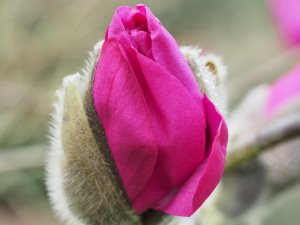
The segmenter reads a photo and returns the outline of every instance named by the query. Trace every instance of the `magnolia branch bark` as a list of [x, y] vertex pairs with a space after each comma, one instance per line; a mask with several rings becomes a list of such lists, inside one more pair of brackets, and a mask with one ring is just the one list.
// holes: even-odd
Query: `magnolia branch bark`
[[233, 152], [228, 155], [225, 169], [225, 173], [231, 171], [243, 163], [252, 159], [256, 157], [265, 151], [268, 150], [277, 145], [298, 137], [300, 138], [300, 113], [296, 113], [276, 120], [262, 129], [256, 134], [249, 134], [249, 139], [242, 144], [236, 147], [229, 152]]

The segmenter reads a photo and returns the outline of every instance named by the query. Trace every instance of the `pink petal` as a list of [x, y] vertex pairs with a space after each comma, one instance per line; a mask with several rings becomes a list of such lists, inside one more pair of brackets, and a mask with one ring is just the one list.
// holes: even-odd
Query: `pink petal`
[[109, 145], [123, 182], [128, 194], [131, 198], [140, 192], [152, 174], [157, 159], [158, 147], [153, 129], [150, 115], [141, 89], [134, 74], [125, 60], [121, 53], [118, 45], [115, 40], [109, 40], [104, 43], [102, 50], [100, 59], [95, 72], [93, 91], [94, 95], [94, 102], [96, 111], [105, 130]]
[[300, 1], [298, 0], [269, 0], [269, 4], [271, 12], [273, 15], [275, 20], [279, 27], [282, 36], [287, 43], [287, 44], [292, 46], [295, 45], [299, 45], [300, 43]]
[[298, 65], [298, 66], [288, 73], [280, 78], [271, 86], [269, 95], [266, 106], [266, 112], [269, 117], [286, 104], [291, 101], [297, 97], [300, 97], [300, 65]]
[[153, 14], [149, 8], [143, 5], [136, 6], [140, 11], [144, 11], [147, 18], [148, 26], [151, 35], [152, 41], [152, 53], [154, 58], [159, 64], [165, 68], [182, 83], [196, 100], [200, 99], [201, 94], [192, 72], [188, 64], [180, 51], [179, 47], [177, 43], [170, 33], [162, 26], [157, 18]]
[[205, 113], [208, 116], [207, 121], [206, 138], [212, 139], [206, 141], [211, 144], [207, 147], [205, 160], [201, 163], [190, 178], [177, 190], [174, 199], [168, 204], [163, 201], [157, 204], [154, 208], [173, 215], [182, 216], [191, 216], [203, 203], [209, 196], [215, 188], [223, 175], [226, 154], [226, 150], [228, 138], [228, 133], [226, 124], [223, 118], [214, 106], [206, 96], [204, 96]]

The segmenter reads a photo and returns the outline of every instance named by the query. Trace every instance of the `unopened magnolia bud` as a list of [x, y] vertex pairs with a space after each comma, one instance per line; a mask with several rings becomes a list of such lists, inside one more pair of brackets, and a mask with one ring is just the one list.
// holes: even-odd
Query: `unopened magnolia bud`
[[[48, 174], [47, 184], [51, 201], [58, 216], [69, 225], [179, 225], [183, 222], [166, 214], [188, 216], [194, 213], [206, 199], [216, 186], [223, 173], [227, 140], [227, 129], [223, 116], [216, 108], [225, 112], [225, 102], [223, 90], [223, 82], [225, 71], [219, 59], [211, 55], [201, 55], [198, 49], [191, 47], [181, 47], [181, 53], [173, 39], [166, 34], [160, 40], [168, 41], [156, 52], [150, 48], [148, 36], [142, 31], [130, 33], [132, 39], [128, 39], [136, 49], [128, 48], [121, 40], [118, 46], [114, 36], [123, 36], [116, 28], [119, 18], [114, 18], [110, 27], [105, 42], [99, 42], [94, 48], [82, 74], [78, 73], [64, 78], [63, 87], [57, 91], [58, 100], [55, 106], [50, 132], [51, 143], [47, 167]], [[121, 7], [117, 10], [131, 10], [154, 24], [152, 28], [162, 30], [161, 26], [146, 6], [140, 5], [134, 10], [128, 7]], [[154, 52], [157, 58], [163, 53], [161, 65], [153, 59]], [[133, 61], [135, 53], [139, 53], [139, 64]], [[188, 155], [184, 161], [178, 162], [177, 158], [181, 158], [180, 154]], [[191, 70], [182, 56], [190, 63]], [[123, 50], [129, 55], [121, 55]], [[116, 17], [124, 14], [116, 13]], [[137, 39], [138, 34], [143, 40]], [[148, 17], [143, 14], [146, 10]], [[134, 20], [141, 17], [133, 17]], [[167, 46], [172, 48], [172, 52]]]

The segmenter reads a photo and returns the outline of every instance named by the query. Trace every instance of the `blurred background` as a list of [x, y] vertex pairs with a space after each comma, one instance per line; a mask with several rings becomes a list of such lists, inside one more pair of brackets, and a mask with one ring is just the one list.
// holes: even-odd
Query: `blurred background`
[[[0, 7], [0, 190], [0, 225], [57, 225], [61, 224], [51, 214], [44, 182], [44, 160], [47, 149], [47, 130], [55, 89], [59, 87], [64, 76], [77, 72], [83, 67], [89, 51], [98, 40], [103, 38], [105, 30], [116, 7], [122, 4], [128, 4], [134, 6], [139, 1], [106, 1], [100, 0], [80, 1], [54, 0], [50, 1], [42, 0], [0, 0]], [[228, 78], [227, 83], [229, 98], [229, 112], [233, 111], [234, 108], [251, 88], [260, 83], [272, 81], [296, 63], [299, 58], [299, 54], [293, 54], [281, 40], [267, 7], [267, 2], [263, 0], [240, 1], [232, 0], [223, 1], [219, 0], [165, 0], [163, 1], [142, 1], [149, 6], [164, 25], [180, 44], [199, 46], [207, 51], [211, 51], [221, 56], [228, 68]], [[236, 178], [231, 177], [228, 182], [234, 182]], [[229, 214], [234, 217], [234, 213]]]

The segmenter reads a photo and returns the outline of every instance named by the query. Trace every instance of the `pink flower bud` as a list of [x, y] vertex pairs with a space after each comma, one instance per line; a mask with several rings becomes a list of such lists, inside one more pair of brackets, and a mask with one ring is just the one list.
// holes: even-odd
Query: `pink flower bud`
[[220, 180], [223, 173], [227, 141], [227, 128], [223, 117], [206, 95], [201, 93], [191, 70], [184, 58], [175, 40], [146, 6], [139, 5], [134, 9], [124, 5], [117, 9], [107, 30], [100, 57], [94, 73], [93, 90], [93, 99], [98, 118], [104, 129], [106, 138], [120, 178], [133, 209], [139, 214], [149, 209], [159, 210], [172, 215], [189, 216], [194, 213], [212, 192]]

